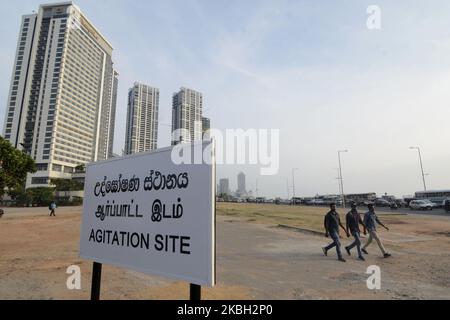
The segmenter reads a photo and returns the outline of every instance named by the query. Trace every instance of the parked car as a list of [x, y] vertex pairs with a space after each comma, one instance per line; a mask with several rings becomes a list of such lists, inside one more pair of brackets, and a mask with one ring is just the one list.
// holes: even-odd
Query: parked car
[[375, 202], [375, 206], [380, 207], [390, 207], [391, 205], [392, 204], [388, 201], [384, 199], [376, 199]]
[[403, 201], [405, 200], [400, 199], [396, 199], [395, 202], [399, 208], [405, 207], [405, 209], [408, 205], [407, 202]]
[[410, 200], [409, 206], [411, 210], [432, 210], [434, 206], [433, 204], [428, 201], [424, 200], [412, 200], [411, 202]]
[[441, 206], [441, 204], [439, 203], [437, 203], [427, 199], [424, 199], [424, 201], [425, 201], [430, 204], [431, 204], [433, 209], [440, 208]]
[[448, 213], [450, 213], [450, 199], [447, 199], [443, 201], [443, 206], [444, 210]]

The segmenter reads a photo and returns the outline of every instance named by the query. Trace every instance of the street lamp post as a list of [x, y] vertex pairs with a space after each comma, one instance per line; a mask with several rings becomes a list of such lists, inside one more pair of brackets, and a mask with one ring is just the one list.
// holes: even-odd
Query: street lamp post
[[342, 169], [341, 162], [341, 158], [340, 154], [348, 152], [348, 150], [339, 150], [338, 152], [339, 170], [340, 187], [341, 191], [341, 195], [343, 202], [344, 209], [346, 207], [346, 203], [344, 191], [343, 182]]
[[287, 177], [286, 181], [287, 189], [287, 199], [289, 199], [290, 193], [289, 186], [289, 182]]
[[340, 174], [339, 168], [335, 168], [335, 169], [337, 172], [337, 176], [336, 180], [338, 181], [338, 185], [339, 193], [337, 194], [342, 195], [341, 189]]
[[293, 168], [292, 171], [292, 175], [293, 191], [293, 205], [295, 205], [295, 174], [294, 176], [295, 170], [298, 170], [298, 168]]
[[423, 163], [422, 160], [420, 147], [410, 147], [411, 150], [416, 149], [418, 151], [419, 161], [421, 169], [422, 179], [423, 181], [424, 191], [427, 191], [425, 179], [425, 175], [423, 167]]

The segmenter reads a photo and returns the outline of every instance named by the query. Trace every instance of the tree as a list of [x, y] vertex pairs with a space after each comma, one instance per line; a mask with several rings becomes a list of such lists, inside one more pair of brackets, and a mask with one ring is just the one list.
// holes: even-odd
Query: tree
[[11, 191], [23, 189], [26, 179], [27, 173], [32, 173], [36, 172], [36, 166], [34, 160], [28, 155], [12, 146], [11, 143], [0, 136], [0, 200], [5, 193], [6, 188], [9, 195]]
[[9, 192], [10, 196], [15, 200], [16, 206], [27, 206], [31, 204], [32, 204], [33, 199], [31, 198], [31, 194], [25, 191], [24, 188], [20, 188], [22, 189], [14, 189]]
[[55, 186], [55, 190], [58, 191], [80, 191], [84, 189], [84, 185], [80, 182], [68, 179], [51, 179], [51, 184]]
[[28, 197], [31, 201], [33, 205], [42, 206], [47, 206], [55, 199], [54, 192], [54, 188], [44, 187], [37, 187], [35, 188], [31, 188], [27, 189], [26, 193]]
[[86, 168], [85, 165], [81, 164], [75, 167], [75, 172], [78, 173], [84, 173], [86, 172]]

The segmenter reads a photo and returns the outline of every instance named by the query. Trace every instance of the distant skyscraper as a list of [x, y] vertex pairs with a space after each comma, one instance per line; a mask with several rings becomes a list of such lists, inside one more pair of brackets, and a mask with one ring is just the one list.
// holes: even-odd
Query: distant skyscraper
[[203, 139], [202, 138], [202, 113], [203, 99], [201, 93], [187, 88], [182, 87], [178, 93], [174, 93], [173, 97], [172, 108], [172, 145], [182, 142], [189, 142]]
[[16, 147], [31, 155], [37, 164], [38, 172], [28, 176], [27, 186], [47, 186], [50, 178], [70, 178], [76, 166], [90, 162], [105, 159], [112, 155], [113, 137], [118, 75], [113, 69], [112, 54], [113, 48], [78, 8], [70, 2], [41, 5], [37, 14], [23, 15], [7, 104], [4, 131], [4, 137]]
[[225, 178], [224, 179], [220, 179], [219, 184], [219, 194], [230, 194], [229, 183], [229, 179]]
[[210, 119], [205, 117], [202, 117], [202, 135], [203, 139], [209, 139], [210, 135], [208, 133], [208, 136], [205, 135], [208, 130], [210, 130]]
[[118, 81], [118, 72], [114, 70], [112, 79], [107, 81], [112, 81], [110, 85], [107, 85], [108, 89], [112, 90], [108, 96], [111, 99], [110, 104], [110, 108], [102, 108], [102, 117], [103, 121], [100, 122], [100, 130], [101, 134], [100, 136], [102, 140], [99, 146], [99, 160], [112, 158], [114, 157], [113, 152], [114, 135], [115, 125], [115, 118], [117, 101]]
[[133, 87], [129, 90], [128, 99], [127, 125], [126, 130], [125, 153], [130, 154], [149, 151], [152, 150], [157, 149], [158, 127], [159, 101], [159, 89], [155, 88], [139, 83], [135, 83]]
[[245, 174], [242, 172], [241, 171], [238, 175], [237, 179], [238, 181], [238, 186], [237, 193], [240, 195], [245, 195], [246, 193], [246, 187]]

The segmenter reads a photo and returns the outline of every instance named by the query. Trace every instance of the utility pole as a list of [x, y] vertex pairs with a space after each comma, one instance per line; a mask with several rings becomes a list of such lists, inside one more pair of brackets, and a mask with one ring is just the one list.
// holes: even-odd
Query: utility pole
[[340, 175], [339, 168], [335, 168], [335, 169], [337, 172], [337, 177], [336, 179], [338, 182], [339, 195], [342, 195], [341, 186]]
[[293, 191], [293, 199], [292, 201], [294, 206], [295, 204], [295, 195], [296, 197], [295, 190], [295, 176], [294, 174], [297, 169], [298, 171], [298, 168], [293, 168], [292, 171], [292, 175]]
[[339, 170], [340, 186], [341, 190], [341, 195], [343, 202], [344, 209], [346, 207], [346, 203], [344, 191], [343, 182], [342, 170], [341, 159], [340, 154], [342, 153], [346, 153], [349, 151], [347, 150], [339, 150], [338, 152]]
[[286, 178], [287, 188], [287, 198], [289, 201], [290, 192], [289, 187], [289, 183], [288, 178]]

